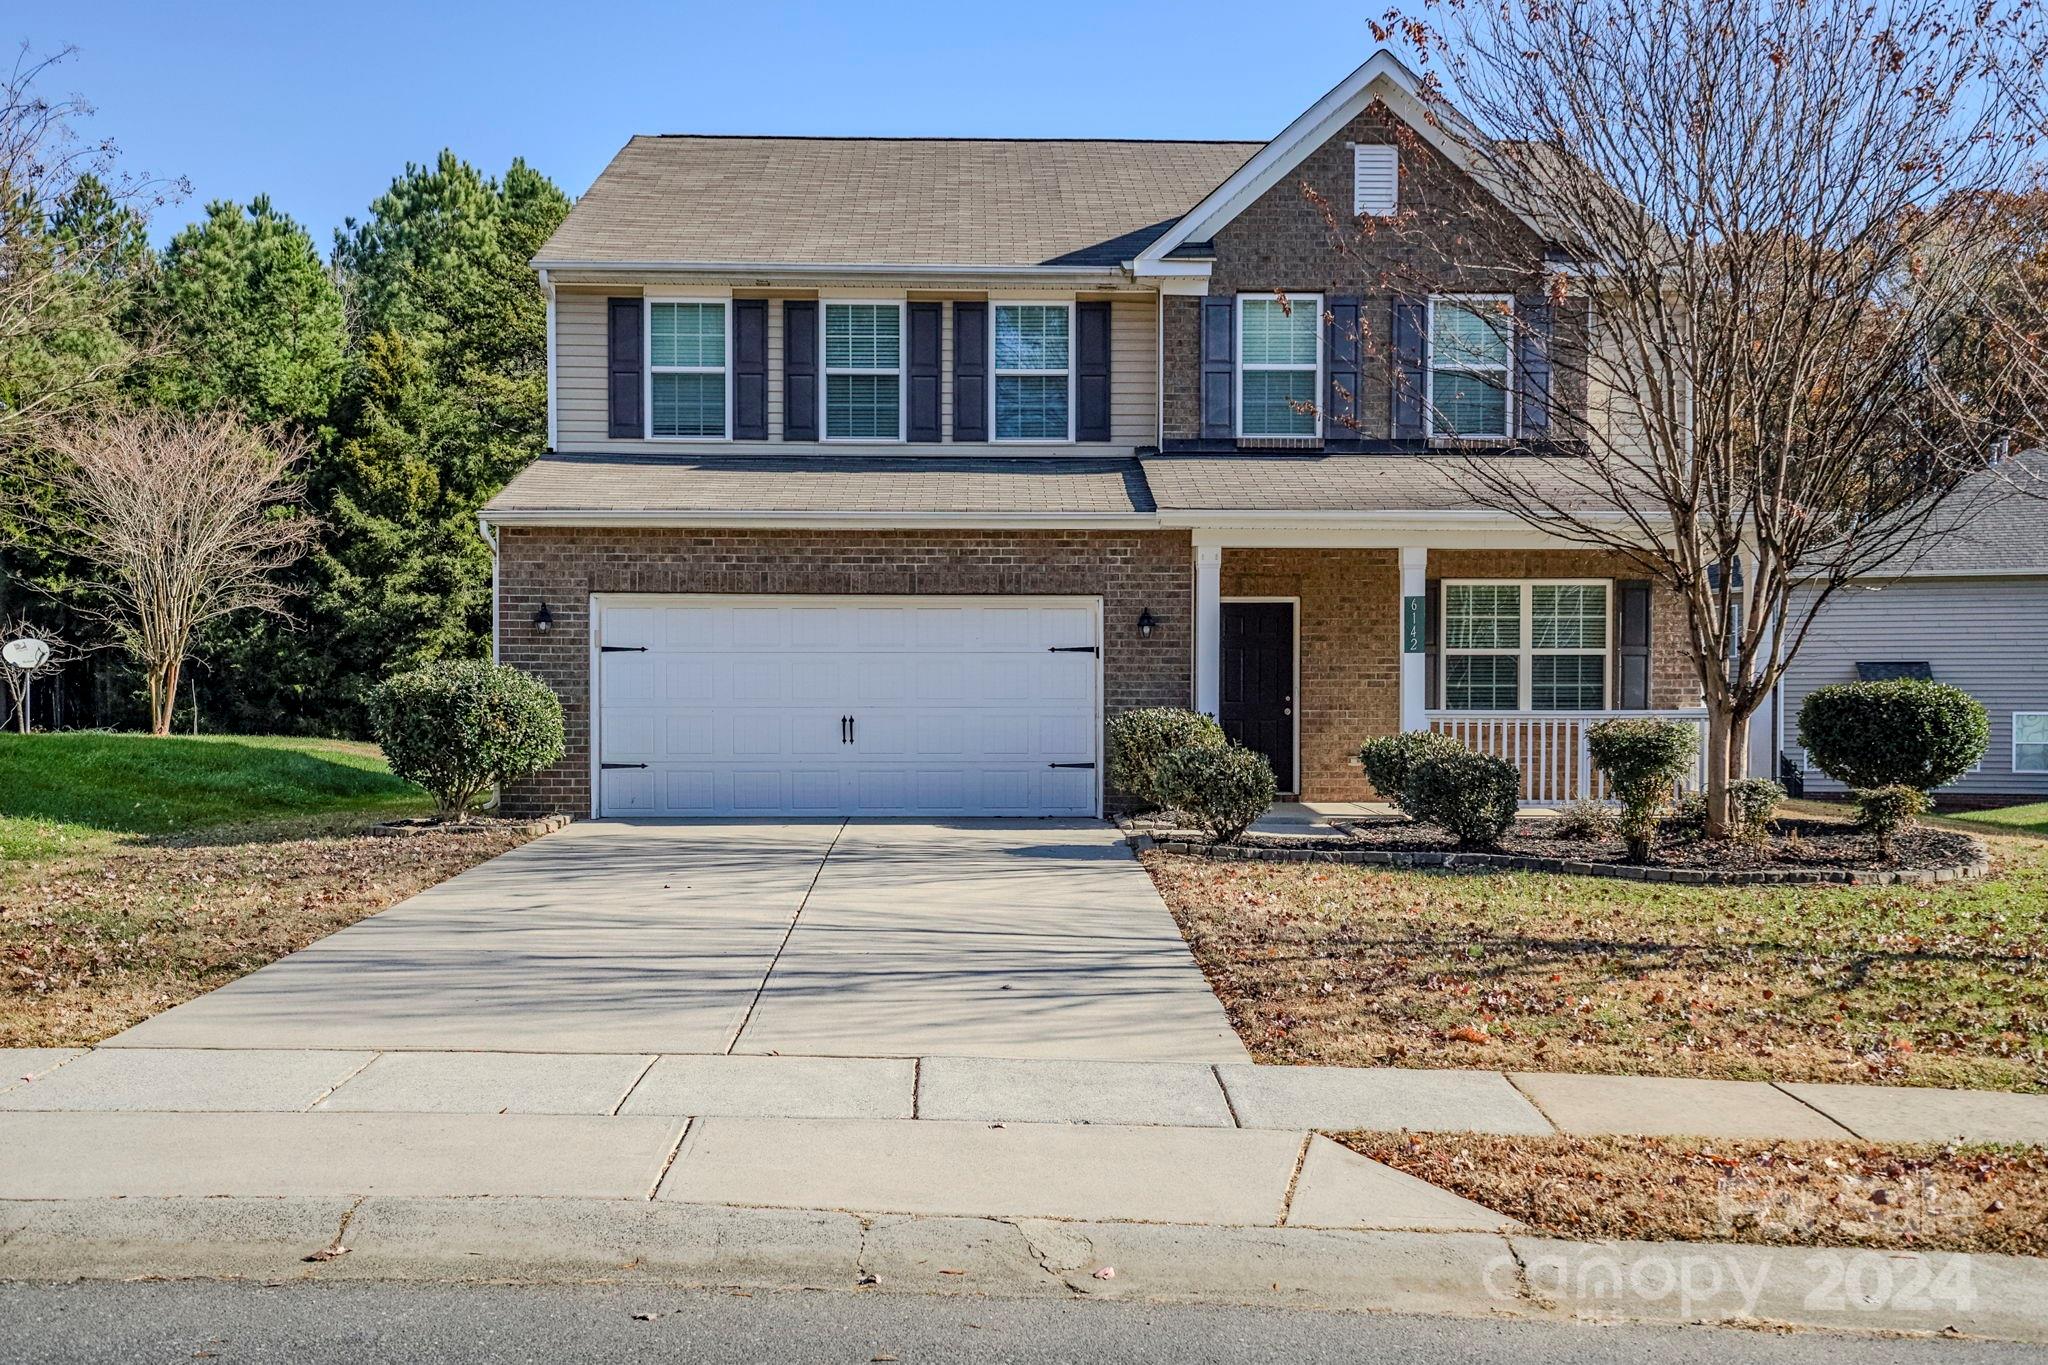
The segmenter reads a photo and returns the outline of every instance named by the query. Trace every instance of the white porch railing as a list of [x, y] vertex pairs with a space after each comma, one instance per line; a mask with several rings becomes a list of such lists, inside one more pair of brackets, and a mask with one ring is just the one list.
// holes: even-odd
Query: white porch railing
[[1604, 720], [1626, 717], [1649, 717], [1692, 724], [1698, 732], [1700, 757], [1690, 777], [1680, 785], [1687, 791], [1698, 791], [1704, 782], [1707, 720], [1704, 709], [1659, 711], [1535, 712], [1434, 710], [1425, 712], [1430, 729], [1453, 736], [1470, 749], [1508, 760], [1523, 773], [1522, 802], [1537, 806], [1562, 805], [1576, 800], [1609, 800], [1606, 781], [1591, 762], [1586, 735], [1589, 727]]

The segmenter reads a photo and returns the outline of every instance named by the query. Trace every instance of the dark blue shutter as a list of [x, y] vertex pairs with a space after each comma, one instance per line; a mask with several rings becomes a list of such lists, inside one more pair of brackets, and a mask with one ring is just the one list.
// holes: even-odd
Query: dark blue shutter
[[811, 300], [785, 300], [784, 308], [784, 440], [817, 440], [819, 427], [818, 303]]
[[1328, 322], [1325, 350], [1327, 373], [1323, 426], [1324, 445], [1333, 449], [1356, 449], [1361, 438], [1359, 398], [1362, 380], [1361, 302], [1357, 297], [1338, 296], [1327, 301]]
[[637, 297], [613, 297], [608, 300], [608, 435], [612, 438], [638, 439], [644, 436], [645, 335], [642, 298]]
[[954, 342], [953, 439], [957, 442], [983, 442], [988, 440], [988, 304], [978, 301], [964, 301], [954, 303]]
[[1550, 437], [1552, 377], [1551, 351], [1554, 328], [1554, 309], [1549, 303], [1538, 300], [1519, 300], [1517, 306], [1516, 387], [1516, 409], [1518, 432], [1525, 439], [1542, 440]]
[[1620, 709], [1648, 709], [1650, 702], [1651, 599], [1653, 585], [1647, 580], [1622, 580], [1615, 583], [1616, 603], [1616, 706]]
[[1235, 330], [1235, 296], [1203, 297], [1201, 313], [1201, 436], [1205, 439], [1232, 439], [1235, 434], [1235, 365], [1234, 352]]
[[1425, 579], [1425, 604], [1424, 621], [1425, 643], [1425, 709], [1434, 709], [1443, 706], [1441, 675], [1441, 579]]
[[1391, 336], [1392, 366], [1392, 436], [1396, 439], [1421, 439], [1425, 433], [1423, 413], [1426, 389], [1428, 308], [1426, 300], [1409, 297], [1398, 297], [1393, 300]]
[[1106, 301], [1079, 302], [1075, 309], [1075, 440], [1085, 442], [1108, 442], [1111, 437], [1111, 304]]
[[767, 335], [768, 301], [760, 299], [741, 299], [733, 302], [733, 438], [740, 440], [764, 440], [768, 439], [767, 396], [768, 342]]
[[913, 442], [939, 442], [942, 438], [940, 398], [943, 357], [942, 352], [943, 304], [936, 302], [911, 302], [906, 307], [908, 332], [906, 440]]

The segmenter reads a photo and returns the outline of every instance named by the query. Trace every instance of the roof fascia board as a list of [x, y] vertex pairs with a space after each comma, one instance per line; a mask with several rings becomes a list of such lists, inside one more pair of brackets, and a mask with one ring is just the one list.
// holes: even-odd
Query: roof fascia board
[[1124, 272], [1121, 266], [1002, 265], [923, 263], [846, 263], [706, 262], [663, 260], [627, 261], [602, 261], [534, 258], [529, 265], [536, 270], [591, 273], [656, 272], [757, 275], [776, 274], [831, 277], [863, 274], [901, 276], [956, 276], [989, 275], [1011, 277], [1076, 278], [1119, 278]]
[[718, 528], [837, 529], [949, 528], [962, 529], [1048, 529], [1155, 528], [1158, 524], [1155, 514], [1110, 512], [1096, 513], [911, 512], [749, 511], [613, 511], [521, 509], [486, 509], [479, 514], [483, 523], [500, 527]]

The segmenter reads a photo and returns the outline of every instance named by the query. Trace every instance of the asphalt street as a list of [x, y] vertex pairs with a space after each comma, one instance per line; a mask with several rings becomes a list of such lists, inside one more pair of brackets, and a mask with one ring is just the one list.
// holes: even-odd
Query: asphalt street
[[265, 1287], [242, 1282], [0, 1284], [0, 1358], [23, 1365], [210, 1360], [224, 1362], [559, 1362], [563, 1361], [818, 1362], [1210, 1362], [1285, 1359], [1293, 1363], [1378, 1361], [1596, 1365], [1653, 1360], [1679, 1365], [1756, 1361], [1779, 1365], [1888, 1365], [1892, 1362], [2040, 1362], [2039, 1348], [1949, 1340], [1894, 1340], [1702, 1327], [1654, 1328], [1359, 1315], [1287, 1310], [839, 1293], [679, 1291], [648, 1287], [414, 1286], [383, 1283]]

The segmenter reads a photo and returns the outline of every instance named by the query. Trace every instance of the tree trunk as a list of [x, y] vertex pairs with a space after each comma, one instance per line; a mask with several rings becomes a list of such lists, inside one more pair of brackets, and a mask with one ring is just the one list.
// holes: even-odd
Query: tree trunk
[[182, 660], [174, 658], [155, 667], [149, 678], [152, 735], [166, 738], [170, 733]]
[[1705, 755], [1706, 837], [1714, 839], [1728, 838], [1733, 830], [1729, 785], [1747, 776], [1747, 757], [1749, 716], [1732, 714], [1710, 702]]

